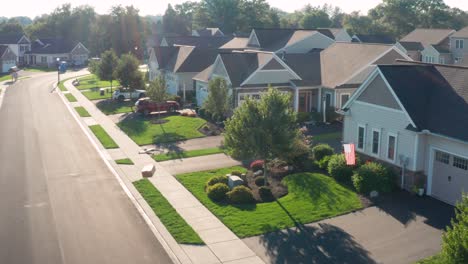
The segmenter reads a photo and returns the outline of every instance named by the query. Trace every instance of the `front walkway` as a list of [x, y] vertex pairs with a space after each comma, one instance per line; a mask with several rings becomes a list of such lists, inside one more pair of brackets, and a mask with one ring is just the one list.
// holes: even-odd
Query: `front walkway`
[[[102, 149], [110, 162], [119, 174], [121, 178], [150, 218], [163, 238], [181, 263], [202, 263], [206, 264], [215, 263], [263, 263], [261, 259], [226, 227], [187, 190], [162, 166], [146, 154], [138, 154], [141, 148], [119, 129], [113, 121], [101, 111], [72, 85], [70, 81], [65, 82], [65, 87], [78, 99], [78, 104], [84, 107], [90, 114], [96, 123], [100, 124], [119, 146], [120, 151], [114, 150], [110, 153]], [[133, 186], [131, 182], [141, 179], [140, 171], [146, 164], [155, 164], [157, 173], [150, 180], [184, 219], [200, 236], [207, 246], [178, 245], [157, 218], [152, 210]], [[136, 165], [117, 165], [113, 161], [117, 154], [119, 158], [125, 156], [133, 161]], [[84, 123], [83, 118], [79, 120]]]
[[191, 158], [179, 159], [171, 160], [158, 163], [165, 168], [168, 172], [174, 175], [193, 172], [204, 171], [215, 169], [225, 168], [234, 166], [241, 165], [241, 162], [235, 160], [228, 156], [224, 154], [213, 154], [215, 155], [210, 155]]
[[422, 198], [409, 195], [406, 191], [393, 195], [380, 202], [375, 206], [353, 213], [307, 225], [254, 237], [247, 238], [242, 240], [267, 263], [381, 263], [404, 264], [414, 263], [419, 260], [436, 254], [440, 251], [442, 230], [449, 224], [454, 212], [453, 207], [429, 197]]

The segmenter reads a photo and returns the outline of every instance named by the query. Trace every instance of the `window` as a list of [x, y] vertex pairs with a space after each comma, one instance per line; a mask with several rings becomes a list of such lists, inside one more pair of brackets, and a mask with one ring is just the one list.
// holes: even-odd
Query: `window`
[[454, 156], [453, 159], [453, 166], [463, 170], [468, 170], [468, 160], [460, 157]]
[[47, 57], [45, 56], [41, 56], [41, 63], [47, 63]]
[[445, 64], [445, 59], [443, 57], [439, 57], [439, 63], [441, 64]]
[[365, 127], [363, 126], [358, 126], [358, 141], [357, 148], [363, 150], [364, 150], [365, 138]]
[[464, 40], [460, 39], [457, 39], [456, 42], [456, 49], [464, 49]]
[[372, 153], [376, 155], [378, 155], [380, 150], [380, 131], [374, 129], [372, 133]]
[[463, 59], [459, 57], [458, 57], [456, 58], [455, 59], [455, 63], [457, 64], [462, 63]]
[[343, 108], [343, 107], [347, 102], [349, 99], [350, 95], [348, 94], [341, 94], [341, 108]]
[[260, 94], [256, 93], [243, 93], [238, 95], [238, 105], [240, 105], [248, 98], [255, 100], [259, 100], [260, 98]]
[[450, 155], [444, 152], [438, 151], [436, 151], [436, 159], [437, 161], [445, 164], [449, 164]]
[[428, 63], [434, 63], [435, 60], [433, 56], [425, 56], [425, 62]]
[[387, 158], [392, 161], [395, 161], [396, 154], [397, 140], [397, 136], [392, 134], [389, 134], [388, 137], [388, 143]]

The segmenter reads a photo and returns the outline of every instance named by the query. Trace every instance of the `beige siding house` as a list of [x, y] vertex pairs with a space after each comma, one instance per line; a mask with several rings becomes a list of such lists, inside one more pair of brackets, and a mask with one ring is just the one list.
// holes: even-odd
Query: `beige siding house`
[[453, 56], [454, 65], [455, 64], [468, 65], [468, 27], [466, 27], [462, 29], [453, 34], [450, 38], [450, 50]]

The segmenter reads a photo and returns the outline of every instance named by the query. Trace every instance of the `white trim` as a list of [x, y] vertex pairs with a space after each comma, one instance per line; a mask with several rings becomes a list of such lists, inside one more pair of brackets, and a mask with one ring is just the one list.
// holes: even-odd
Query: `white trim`
[[416, 133], [415, 134], [415, 140], [413, 158], [413, 171], [417, 171], [417, 167], [419, 159], [418, 158], [419, 148], [420, 134]]
[[260, 49], [261, 45], [256, 34], [255, 29], [253, 29], [250, 36], [249, 35], [249, 39], [247, 43], [247, 46], [249, 46], [249, 44], [252, 45], [257, 45], [250, 43], [251, 41], [249, 40], [251, 40], [255, 41], [258, 45], [256, 46], [258, 46]]
[[78, 42], [76, 46], [70, 51], [70, 54], [73, 53], [74, 50], [81, 45], [89, 54], [90, 51], [80, 42]]
[[28, 40], [26, 41], [29, 42], [29, 45], [31, 45], [31, 42], [29, 38], [27, 38], [24, 34], [16, 44], [17, 45], [27, 45], [25, 44], [20, 44], [20, 42], [24, 39]]
[[227, 70], [226, 69], [223, 61], [220, 55], [218, 55], [216, 59], [214, 65], [213, 63], [213, 68], [209, 78], [210, 81], [214, 75], [214, 71], [219, 62], [221, 62], [222, 67], [226, 75], [228, 83], [229, 84], [232, 86], [232, 81], [231, 83], [230, 77]]
[[[329, 108], [330, 107], [336, 106], [332, 103], [334, 103], [333, 100], [333, 92], [327, 91], [323, 92], [325, 93], [325, 101], [324, 99], [325, 103], [326, 108], [327, 107], [326, 102], [326, 96], [329, 95], [330, 95], [330, 104]], [[336, 105], [336, 102], [335, 103]]]
[[[385, 155], [385, 160], [386, 160], [392, 163], [396, 163], [398, 154], [398, 133], [388, 132], [387, 135], [387, 147]], [[388, 156], [389, 149], [390, 145], [390, 137], [394, 137], [395, 138], [394, 153], [394, 159], [390, 159]]]
[[246, 79], [239, 85], [242, 86], [249, 82], [258, 72], [263, 71], [269, 71], [267, 70], [262, 70], [263, 67], [269, 63], [274, 59], [284, 67], [285, 69], [280, 71], [287, 71], [292, 74], [294, 78], [290, 78], [287, 80], [285, 80], [285, 82], [289, 82], [292, 79], [302, 80], [303, 79], [299, 76], [285, 63], [275, 54], [273, 53], [271, 53], [272, 57], [271, 59], [260, 67], [259, 67]]
[[[382, 133], [382, 129], [380, 128], [372, 128], [371, 133], [372, 131], [371, 140], [371, 148], [370, 155], [374, 156], [375, 157], [380, 158]], [[374, 132], [378, 132], [379, 133], [378, 142], [378, 146], [377, 153], [375, 153], [373, 152], [374, 148]]]
[[404, 111], [387, 107], [375, 104], [365, 102], [363, 101], [357, 100], [353, 103], [365, 106], [372, 107], [396, 113], [404, 114]]
[[[357, 132], [356, 149], [363, 151], [365, 153], [366, 146], [367, 130], [367, 125], [361, 124], [358, 123], [357, 128]], [[364, 129], [363, 142], [362, 148], [359, 148], [359, 128], [363, 128]]]
[[[318, 31], [314, 32], [310, 32], [313, 34], [304, 37], [301, 39], [289, 45], [287, 45], [276, 51], [274, 52], [276, 53], [280, 53], [285, 50], [289, 48], [291, 48], [299, 44], [303, 41], [307, 39], [312, 38], [316, 36], [321, 36], [326, 38], [323, 40], [328, 40], [330, 41], [330, 45], [327, 46], [329, 46], [336, 42], [335, 41], [335, 40], [323, 34]], [[299, 31], [301, 30], [298, 30], [295, 32]]]

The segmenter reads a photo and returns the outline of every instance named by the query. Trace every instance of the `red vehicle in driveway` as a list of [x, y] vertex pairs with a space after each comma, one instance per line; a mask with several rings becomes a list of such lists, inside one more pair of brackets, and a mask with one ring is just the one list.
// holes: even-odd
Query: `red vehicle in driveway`
[[152, 101], [148, 98], [141, 98], [143, 99], [139, 99], [135, 104], [135, 108], [136, 106], [135, 112], [140, 113], [146, 115], [150, 114], [152, 112], [160, 112], [164, 111], [169, 112], [173, 112], [177, 110], [179, 110], [180, 106], [178, 102], [174, 101], [168, 101], [159, 103]]

